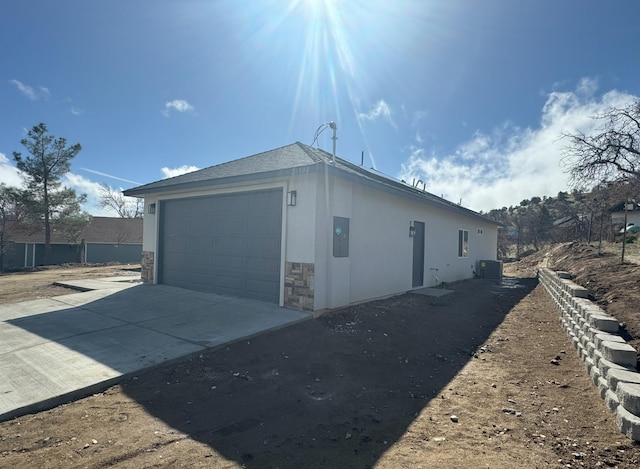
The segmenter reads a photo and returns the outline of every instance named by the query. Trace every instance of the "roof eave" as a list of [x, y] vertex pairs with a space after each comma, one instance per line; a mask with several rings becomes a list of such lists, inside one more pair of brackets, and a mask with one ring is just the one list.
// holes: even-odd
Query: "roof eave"
[[147, 186], [142, 186], [122, 191], [125, 196], [139, 197], [147, 195], [169, 192], [182, 192], [186, 190], [195, 189], [205, 187], [225, 185], [244, 182], [249, 182], [282, 177], [288, 177], [296, 174], [301, 174], [301, 168], [308, 168], [307, 173], [317, 172], [322, 163], [313, 163], [313, 164], [257, 173], [245, 174], [234, 176], [222, 177], [162, 186], [145, 188]]

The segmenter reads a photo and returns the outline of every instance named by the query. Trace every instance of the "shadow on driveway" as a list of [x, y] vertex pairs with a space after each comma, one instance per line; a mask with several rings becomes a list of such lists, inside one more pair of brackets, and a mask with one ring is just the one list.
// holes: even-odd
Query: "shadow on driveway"
[[[238, 342], [216, 351], [193, 355], [187, 360], [154, 370], [139, 379], [126, 381], [122, 389], [154, 416], [240, 465], [249, 468], [282, 467], [371, 467], [389, 447], [401, 437], [420, 411], [444, 388], [469, 360], [480, 359], [478, 348], [490, 335], [514, 306], [535, 287], [537, 280], [522, 280], [521, 288], [498, 288], [488, 280], [470, 280], [449, 285], [453, 293], [440, 297], [409, 294], [347, 308], [339, 312]], [[188, 463], [207, 465], [205, 459]]]
[[268, 330], [310, 318], [308, 314], [296, 312], [262, 302], [197, 292], [161, 285], [136, 285], [123, 289], [113, 288], [0, 306], [0, 421], [53, 406], [107, 387], [121, 379], [125, 375]]

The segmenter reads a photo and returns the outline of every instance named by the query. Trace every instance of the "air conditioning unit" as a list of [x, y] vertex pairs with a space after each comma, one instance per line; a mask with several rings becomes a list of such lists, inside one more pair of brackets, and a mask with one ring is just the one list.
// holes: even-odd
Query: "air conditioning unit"
[[478, 266], [477, 273], [480, 278], [493, 279], [500, 280], [502, 277], [503, 269], [503, 265], [502, 261], [492, 260], [478, 260]]

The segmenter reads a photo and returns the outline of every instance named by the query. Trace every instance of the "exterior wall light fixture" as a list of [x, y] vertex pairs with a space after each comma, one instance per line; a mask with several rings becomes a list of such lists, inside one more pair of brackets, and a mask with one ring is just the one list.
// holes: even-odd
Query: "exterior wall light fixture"
[[410, 221], [409, 232], [409, 237], [415, 237], [416, 231], [413, 221]]
[[148, 210], [148, 214], [155, 214], [156, 212], [156, 204], [154, 203], [150, 204], [149, 203]]
[[288, 192], [287, 193], [287, 205], [290, 206], [296, 206], [297, 195], [297, 191], [290, 191]]

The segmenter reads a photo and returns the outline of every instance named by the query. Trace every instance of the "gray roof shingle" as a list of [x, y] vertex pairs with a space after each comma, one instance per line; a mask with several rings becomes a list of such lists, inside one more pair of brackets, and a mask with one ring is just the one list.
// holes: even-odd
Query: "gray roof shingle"
[[289, 145], [210, 167], [175, 177], [150, 183], [124, 191], [126, 196], [142, 196], [153, 193], [175, 191], [227, 183], [270, 178], [283, 175], [291, 175], [291, 169], [311, 166], [337, 172], [342, 176], [359, 182], [372, 184], [381, 189], [402, 193], [407, 196], [431, 203], [445, 209], [464, 213], [470, 216], [479, 218], [486, 222], [500, 225], [499, 223], [473, 211], [380, 173], [357, 165], [338, 157], [333, 158], [331, 154], [321, 149], [296, 142]]
[[317, 150], [297, 142], [286, 146], [253, 155], [174, 177], [153, 182], [124, 191], [125, 195], [135, 196], [157, 192], [167, 189], [175, 189], [180, 186], [191, 186], [198, 187], [200, 183], [218, 180], [225, 180], [247, 176], [254, 178], [259, 175], [267, 177], [272, 173], [293, 168], [311, 165], [319, 162], [323, 159], [316, 154]]

